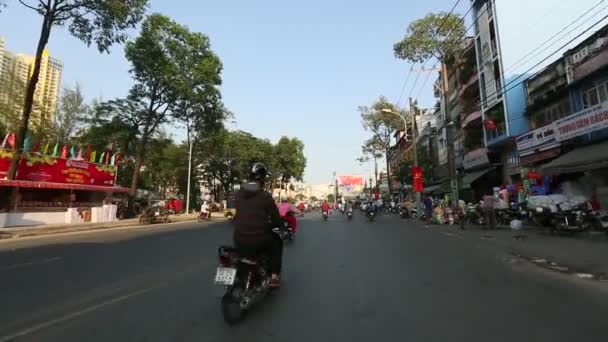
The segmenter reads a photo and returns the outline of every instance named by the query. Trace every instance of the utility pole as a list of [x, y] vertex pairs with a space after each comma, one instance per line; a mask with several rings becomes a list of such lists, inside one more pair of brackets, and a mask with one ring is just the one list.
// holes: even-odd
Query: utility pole
[[187, 122], [187, 139], [189, 146], [188, 168], [187, 190], [186, 207], [186, 214], [188, 214], [190, 209], [190, 197], [191, 179], [192, 161], [193, 143], [190, 138], [190, 129], [189, 122]]
[[335, 171], [334, 170], [334, 174], [335, 190], [335, 203], [339, 202], [338, 201], [338, 197], [339, 193], [338, 188], [338, 181], [337, 176]]
[[[409, 100], [410, 113], [410, 117], [412, 121], [412, 145], [414, 157], [414, 167], [418, 167], [417, 137], [416, 113], [416, 109], [414, 105], [412, 97], [410, 97]], [[421, 192], [415, 192], [415, 199], [417, 212], [419, 217], [421, 217], [422, 210], [421, 201]], [[407, 133], [407, 126], [406, 128], [406, 135]]]

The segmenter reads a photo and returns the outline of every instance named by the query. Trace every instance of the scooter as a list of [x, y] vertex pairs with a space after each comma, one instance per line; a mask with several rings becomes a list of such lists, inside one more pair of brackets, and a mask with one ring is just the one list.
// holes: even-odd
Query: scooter
[[328, 217], [329, 215], [327, 211], [323, 211], [322, 215], [324, 220], [327, 221], [328, 219]]
[[369, 221], [372, 222], [374, 221], [376, 217], [376, 213], [373, 211], [368, 211], [366, 215]]
[[[239, 249], [229, 246], [221, 246], [218, 251], [219, 265], [216, 270], [215, 279], [215, 284], [226, 287], [226, 291], [221, 300], [221, 304], [223, 317], [226, 322], [231, 325], [238, 323], [245, 315], [252, 306], [260, 302], [274, 290], [269, 286], [270, 280], [269, 261], [267, 255], [243, 255]], [[280, 235], [284, 232], [278, 228], [274, 228], [273, 232]]]
[[346, 213], [347, 218], [349, 221], [352, 220], [353, 216], [353, 211], [352, 209], [348, 209]]
[[558, 211], [552, 215], [552, 224], [550, 228], [550, 233], [564, 233], [572, 235], [572, 234], [588, 230], [591, 226], [591, 222], [586, 204], [582, 204], [568, 210], [563, 210], [558, 203], [557, 206]]

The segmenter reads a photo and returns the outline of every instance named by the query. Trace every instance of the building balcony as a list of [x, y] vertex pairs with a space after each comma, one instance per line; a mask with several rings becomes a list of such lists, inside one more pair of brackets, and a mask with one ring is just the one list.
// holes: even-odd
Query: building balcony
[[498, 144], [504, 141], [507, 137], [506, 122], [496, 124], [496, 129], [489, 129], [485, 128], [487, 144], [487, 146], [490, 146]]
[[461, 121], [461, 125], [462, 129], [466, 129], [474, 127], [480, 127], [482, 126], [482, 122], [481, 117], [482, 119], [481, 111], [477, 110], [477, 111], [467, 114]]

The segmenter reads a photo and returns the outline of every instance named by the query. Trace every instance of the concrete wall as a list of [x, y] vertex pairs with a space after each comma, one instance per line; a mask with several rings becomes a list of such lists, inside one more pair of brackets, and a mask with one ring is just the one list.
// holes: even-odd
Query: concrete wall
[[27, 226], [32, 226], [50, 224], [58, 224], [65, 223], [65, 212], [36, 212], [20, 213], [17, 212], [13, 213], [0, 213], [0, 228], [8, 227]]

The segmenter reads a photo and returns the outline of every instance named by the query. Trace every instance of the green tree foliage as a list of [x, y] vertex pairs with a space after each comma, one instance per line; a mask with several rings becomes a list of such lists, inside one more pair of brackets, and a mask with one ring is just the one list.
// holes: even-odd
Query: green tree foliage
[[34, 11], [42, 17], [42, 26], [36, 50], [34, 66], [25, 92], [23, 110], [16, 136], [16, 146], [8, 174], [8, 179], [15, 179], [18, 163], [21, 157], [21, 147], [29, 127], [29, 122], [34, 104], [34, 96], [40, 73], [42, 56], [50, 37], [52, 27], [67, 27], [71, 35], [79, 39], [88, 45], [94, 42], [100, 52], [108, 52], [111, 45], [124, 42], [127, 37], [126, 29], [133, 28], [142, 19], [148, 3], [148, 0], [109, 0], [105, 1], [91, 0], [19, 0], [20, 4]]
[[223, 111], [218, 111], [220, 77], [221, 63], [216, 55], [211, 51], [208, 38], [201, 33], [191, 32], [188, 28], [173, 21], [167, 17], [159, 14], [153, 14], [144, 21], [140, 35], [133, 41], [126, 45], [126, 57], [131, 64], [131, 74], [136, 82], [126, 98], [110, 101], [104, 104], [106, 116], [117, 117], [122, 121], [138, 129], [139, 144], [135, 156], [135, 164], [132, 179], [131, 194], [135, 194], [141, 167], [144, 162], [149, 142], [162, 125], [174, 119], [180, 119], [187, 115], [189, 120], [200, 126], [218, 125], [223, 119]]
[[274, 148], [274, 156], [275, 160], [272, 171], [276, 179], [282, 184], [288, 183], [293, 179], [300, 181], [302, 180], [306, 164], [306, 159], [304, 155], [304, 145], [302, 141], [297, 138], [282, 137], [278, 142]]
[[328, 194], [326, 198], [328, 202], [333, 203], [335, 202], [335, 195], [333, 194]]
[[422, 62], [432, 57], [434, 57], [443, 62], [448, 58], [457, 54], [460, 49], [461, 41], [465, 34], [464, 22], [459, 15], [449, 13], [441, 12], [439, 13], [431, 13], [420, 19], [416, 20], [409, 25], [405, 36], [402, 40], [394, 44], [393, 48], [396, 57], [413, 62]]
[[[406, 118], [408, 114], [388, 101], [385, 97], [382, 96], [370, 106], [362, 106], [358, 108], [361, 115], [362, 123], [365, 130], [372, 133], [372, 138], [366, 141], [364, 145], [364, 151], [371, 151], [372, 156], [380, 153], [384, 154], [386, 161], [386, 168], [390, 174], [391, 143], [394, 135], [399, 130], [404, 130], [404, 125], [403, 120], [396, 115], [384, 112], [383, 109], [388, 109], [393, 112], [401, 115]], [[389, 176], [388, 181], [389, 191], [392, 191], [392, 182]]]
[[89, 109], [84, 99], [81, 86], [77, 83], [74, 88], [64, 88], [61, 96], [60, 96], [58, 108], [54, 116], [52, 127], [51, 137], [59, 142], [68, 142], [73, 136], [80, 124], [82, 124]]

